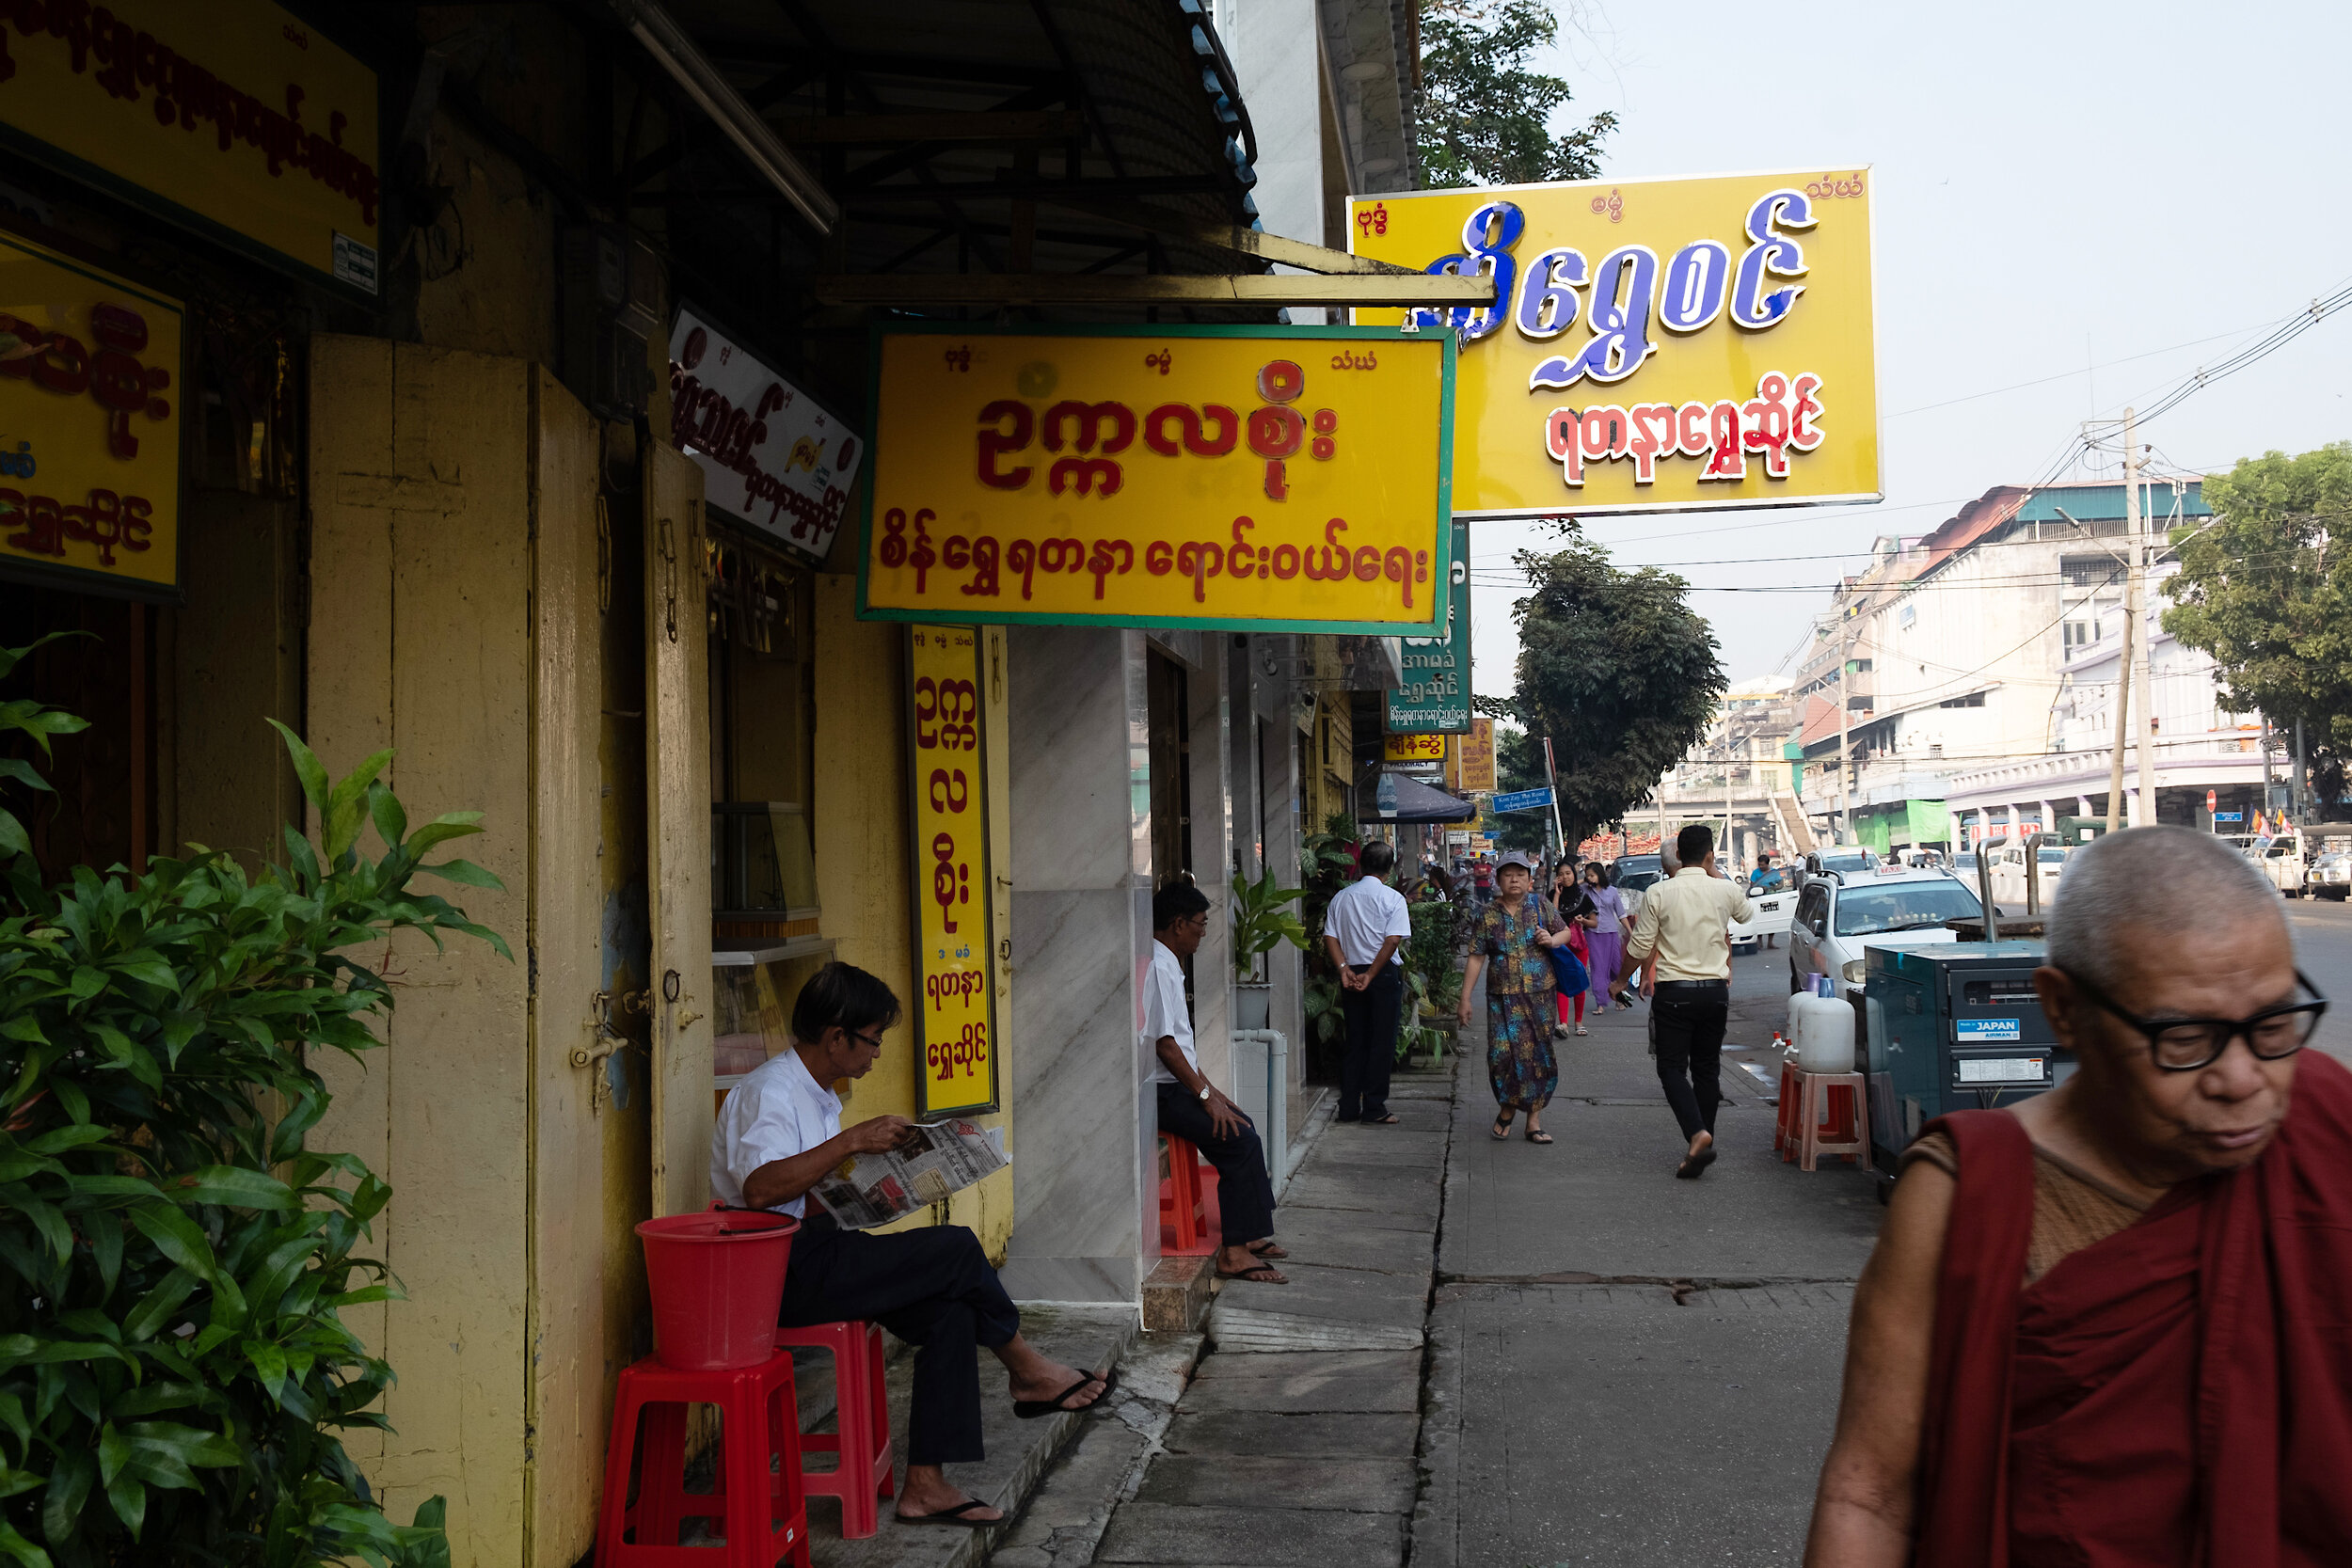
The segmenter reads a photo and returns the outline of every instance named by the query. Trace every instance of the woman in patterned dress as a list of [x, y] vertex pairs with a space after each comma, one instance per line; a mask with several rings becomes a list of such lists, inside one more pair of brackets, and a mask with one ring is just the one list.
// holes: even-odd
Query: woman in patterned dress
[[1540, 1128], [1539, 1115], [1556, 1089], [1558, 1072], [1551, 1041], [1555, 985], [1547, 949], [1565, 943], [1567, 927], [1549, 901], [1533, 896], [1533, 865], [1528, 857], [1514, 853], [1497, 870], [1498, 899], [1483, 909], [1474, 926], [1459, 1012], [1460, 1022], [1470, 1023], [1471, 995], [1483, 970], [1486, 974], [1489, 1079], [1500, 1111], [1491, 1133], [1497, 1140], [1508, 1138], [1516, 1113], [1526, 1112], [1526, 1137], [1534, 1144], [1552, 1144], [1553, 1138]]

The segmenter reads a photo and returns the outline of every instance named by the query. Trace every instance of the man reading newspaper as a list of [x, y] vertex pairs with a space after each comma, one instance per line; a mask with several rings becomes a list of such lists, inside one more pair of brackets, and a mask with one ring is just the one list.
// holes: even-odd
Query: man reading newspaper
[[779, 1319], [787, 1325], [871, 1319], [916, 1347], [906, 1478], [896, 1506], [899, 1521], [977, 1527], [1004, 1516], [947, 1481], [942, 1466], [983, 1458], [976, 1346], [987, 1346], [1007, 1369], [1015, 1415], [1025, 1418], [1086, 1407], [1107, 1395], [1116, 1377], [1081, 1371], [1042, 1356], [1021, 1337], [1019, 1315], [970, 1229], [943, 1226], [884, 1236], [842, 1227], [829, 1212], [807, 1212], [806, 1195], [855, 1157], [894, 1153], [918, 1170], [955, 1139], [944, 1130], [921, 1128], [896, 1115], [872, 1117], [844, 1131], [834, 1082], [863, 1077], [877, 1060], [883, 1033], [899, 1020], [900, 1003], [881, 978], [835, 961], [809, 980], [796, 1000], [790, 1021], [794, 1045], [745, 1076], [728, 1095], [714, 1127], [710, 1170], [712, 1193], [729, 1206], [777, 1210], [799, 1216]]

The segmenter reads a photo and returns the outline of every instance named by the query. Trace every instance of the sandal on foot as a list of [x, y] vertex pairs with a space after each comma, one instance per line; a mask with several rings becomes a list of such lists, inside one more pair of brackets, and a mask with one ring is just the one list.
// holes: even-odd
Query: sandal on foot
[[1584, 1026], [1580, 1024], [1575, 1029], [1573, 1034], [1577, 1037], [1586, 1037], [1589, 1033]]
[[[1117, 1386], [1116, 1369], [1103, 1373], [1087, 1373], [1055, 1398], [1047, 1401], [1014, 1401], [1013, 1412], [1016, 1418], [1032, 1419], [1060, 1414], [1079, 1414], [1100, 1405]], [[1073, 1406], [1065, 1402], [1099, 1380], [1104, 1386], [1101, 1393], [1086, 1405]]]
[[1530, 1130], [1525, 1134], [1526, 1140], [1532, 1143], [1541, 1145], [1550, 1145], [1556, 1141], [1549, 1132], [1538, 1130]]
[[1492, 1137], [1499, 1141], [1506, 1141], [1511, 1134], [1512, 1117], [1509, 1114], [1497, 1117], [1491, 1132]]
[[1677, 1179], [1693, 1180], [1699, 1177], [1717, 1158], [1714, 1146], [1710, 1144], [1708, 1148], [1687, 1157], [1679, 1164], [1676, 1173]]
[[1289, 1279], [1268, 1264], [1261, 1260], [1240, 1270], [1229, 1271], [1220, 1268], [1216, 1271], [1216, 1277], [1220, 1281], [1274, 1284], [1287, 1284]]
[[1286, 1259], [1290, 1256], [1286, 1250], [1271, 1240], [1264, 1240], [1248, 1244], [1247, 1250], [1255, 1257], [1267, 1259]]
[[989, 1509], [994, 1506], [977, 1499], [968, 1499], [961, 1504], [922, 1514], [910, 1514], [894, 1512], [893, 1516], [898, 1522], [910, 1525], [945, 1525], [976, 1528], [1004, 1522], [1002, 1515], [995, 1519], [979, 1519], [967, 1516], [976, 1511]]
[[1362, 1119], [1362, 1125], [1397, 1125], [1401, 1119], [1395, 1113], [1387, 1113], [1377, 1117], [1367, 1117]]

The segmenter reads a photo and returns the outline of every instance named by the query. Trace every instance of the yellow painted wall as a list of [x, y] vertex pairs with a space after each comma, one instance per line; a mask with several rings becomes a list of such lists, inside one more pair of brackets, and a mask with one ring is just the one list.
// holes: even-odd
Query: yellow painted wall
[[[883, 1037], [883, 1051], [875, 1068], [844, 1095], [845, 1125], [881, 1115], [913, 1116], [915, 1106], [915, 1049], [910, 1022], [914, 995], [909, 847], [906, 629], [898, 624], [855, 619], [855, 578], [847, 574], [821, 573], [816, 578], [815, 842], [821, 933], [836, 941], [835, 957], [882, 976], [899, 996], [907, 1016]], [[1000, 1260], [1011, 1231], [1011, 1181], [1009, 1168], [949, 1200], [946, 1213], [910, 1217], [905, 1227], [945, 1222], [969, 1226]], [[991, 644], [998, 663], [986, 695], [993, 863], [1000, 879], [1009, 867], [1001, 632]], [[1009, 883], [999, 880], [994, 916], [1000, 947], [1009, 935]], [[979, 1118], [983, 1125], [1006, 1125], [1010, 1142], [1009, 1112]], [[1008, 993], [999, 990], [999, 1021], [1009, 1016]]]

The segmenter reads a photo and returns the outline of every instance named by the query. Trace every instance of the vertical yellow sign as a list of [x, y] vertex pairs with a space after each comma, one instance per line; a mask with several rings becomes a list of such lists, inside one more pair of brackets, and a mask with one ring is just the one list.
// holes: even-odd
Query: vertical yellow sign
[[914, 930], [918, 993], [914, 1006], [918, 1063], [917, 1117], [922, 1119], [997, 1109], [995, 1016], [980, 689], [979, 627], [916, 624], [910, 630]]

